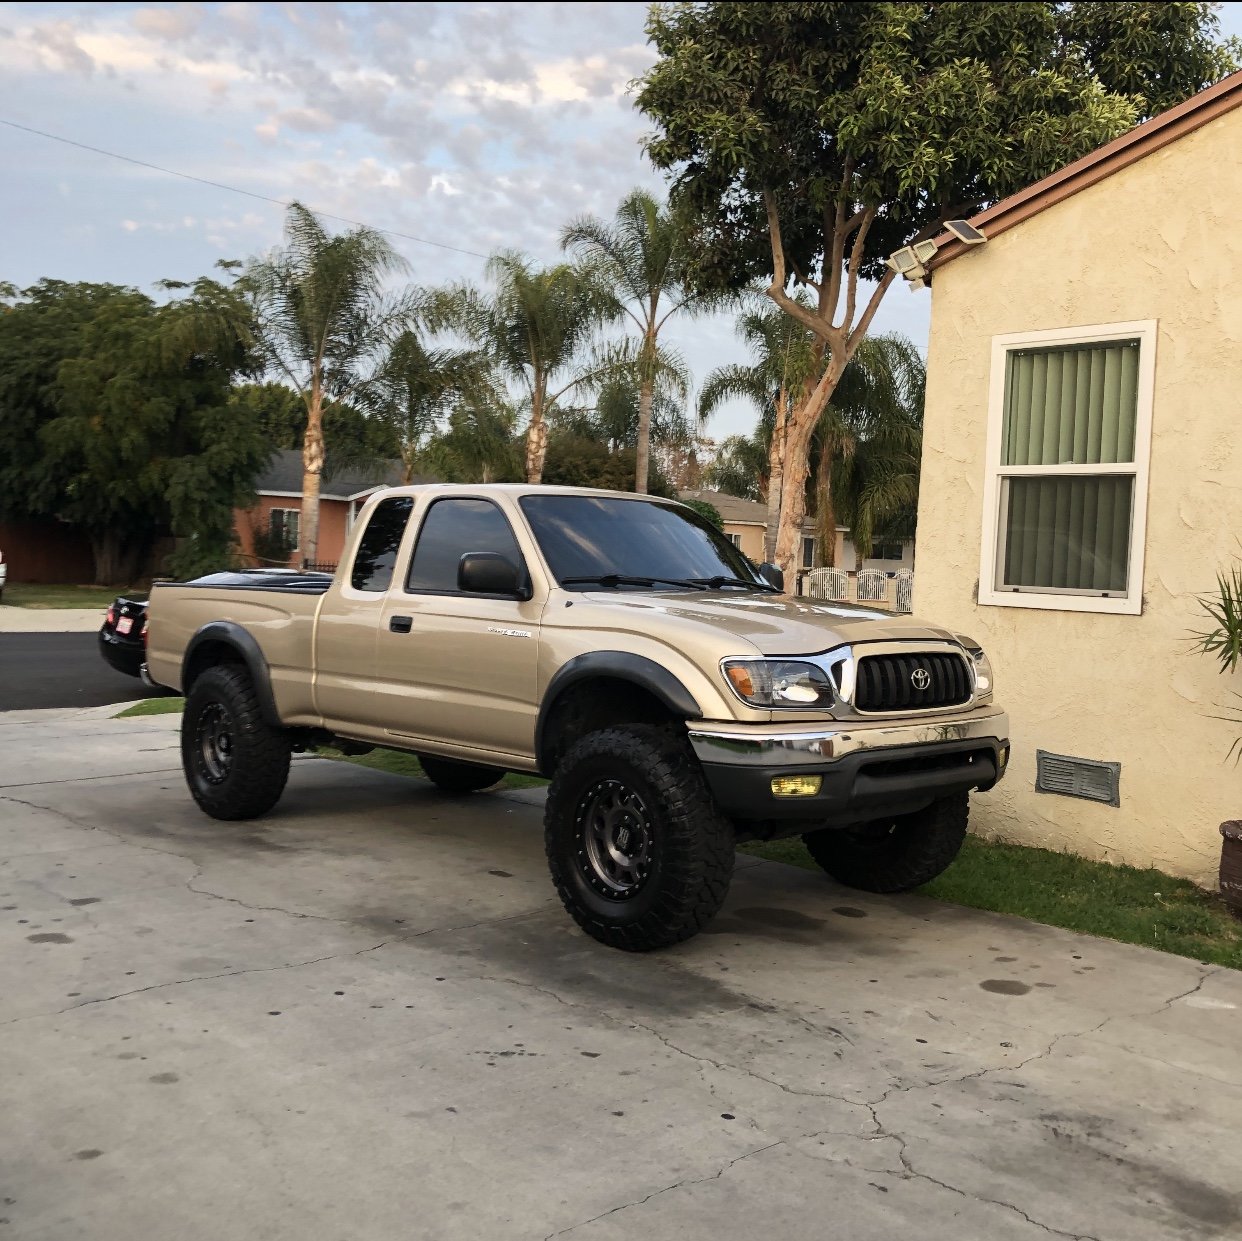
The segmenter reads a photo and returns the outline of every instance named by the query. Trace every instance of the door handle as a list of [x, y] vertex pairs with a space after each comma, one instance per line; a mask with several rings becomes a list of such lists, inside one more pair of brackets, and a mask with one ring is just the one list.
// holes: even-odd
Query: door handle
[[412, 616], [392, 615], [389, 621], [389, 627], [392, 632], [399, 633], [407, 633], [411, 632], [412, 624]]

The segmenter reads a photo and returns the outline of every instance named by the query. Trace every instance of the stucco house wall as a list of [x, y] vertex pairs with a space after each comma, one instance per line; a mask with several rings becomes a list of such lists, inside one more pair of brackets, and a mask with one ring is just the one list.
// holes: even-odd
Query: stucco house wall
[[[1211, 885], [1220, 854], [1219, 823], [1242, 814], [1242, 776], [1225, 755], [1242, 728], [1211, 718], [1232, 704], [1242, 677], [1222, 677], [1207, 657], [1192, 652], [1188, 635], [1205, 624], [1195, 598], [1212, 588], [1216, 575], [1242, 548], [1242, 116], [1242, 108], [1228, 112], [934, 270], [919, 525], [916, 612], [981, 640], [995, 665], [998, 696], [1010, 712], [1014, 747], [1009, 776], [994, 792], [975, 798], [971, 824], [985, 834], [1108, 860], [1158, 867]], [[979, 604], [982, 533], [998, 517], [984, 508], [994, 337], [1003, 334], [1155, 320], [1149, 481], [1134, 510], [1147, 511], [1140, 615]], [[1034, 791], [1037, 749], [1121, 763], [1119, 808]]]

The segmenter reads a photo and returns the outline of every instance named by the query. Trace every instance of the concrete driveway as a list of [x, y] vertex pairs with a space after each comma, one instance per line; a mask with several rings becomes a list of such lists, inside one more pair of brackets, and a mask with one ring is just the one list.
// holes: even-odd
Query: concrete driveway
[[320, 759], [298, 760], [283, 804], [264, 821], [228, 826], [200, 816], [181, 785], [173, 717], [114, 722], [93, 711], [0, 715], [0, 1236], [55, 1241], [294, 1239], [357, 1241], [541, 1238], [816, 1239], [1198, 1238], [1242, 1235], [1242, 974], [913, 897], [889, 900], [848, 892], [810, 873], [743, 858], [726, 908], [708, 935], [658, 956], [627, 957], [583, 938], [552, 899], [542, 860], [537, 793], [502, 793], [455, 801], [422, 784]]

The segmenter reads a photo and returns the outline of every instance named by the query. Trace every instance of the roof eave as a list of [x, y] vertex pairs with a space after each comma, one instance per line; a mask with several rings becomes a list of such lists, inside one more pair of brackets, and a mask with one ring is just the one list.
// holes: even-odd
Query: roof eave
[[[970, 222], [991, 240], [1037, 214], [1124, 169], [1242, 105], [1242, 69], [1178, 105], [1137, 126], [1116, 139], [970, 218]], [[947, 232], [937, 238], [938, 250], [926, 266], [932, 272], [977, 246], [968, 246]]]

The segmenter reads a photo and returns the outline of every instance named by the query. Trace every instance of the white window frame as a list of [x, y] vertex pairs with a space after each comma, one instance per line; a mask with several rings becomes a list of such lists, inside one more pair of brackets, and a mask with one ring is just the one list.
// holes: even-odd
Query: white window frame
[[[992, 336], [992, 341], [978, 600], [981, 605], [1138, 616], [1142, 610], [1144, 559], [1158, 320], [1111, 323]], [[1001, 461], [1007, 355], [1011, 350], [1091, 344], [1138, 339], [1139, 352], [1134, 463], [1063, 465], [1055, 467], [1004, 466]], [[1134, 486], [1126, 596], [1104, 596], [1063, 592], [997, 591], [1003, 515], [1000, 504], [1004, 478], [1027, 475], [1096, 476], [1104, 474], [1134, 476]]]
[[272, 528], [271, 516], [278, 513], [285, 515], [282, 521], [282, 525], [287, 528], [288, 520], [287, 514], [295, 514], [297, 518], [298, 537], [291, 549], [290, 555], [300, 552], [301, 534], [301, 508], [273, 507], [269, 511], [269, 533]]
[[734, 547], [740, 550], [742, 537], [740, 534], [731, 532], [725, 531], [725, 536], [731, 543]]
[[[800, 541], [798, 571], [807, 571], [816, 567], [816, 562], [819, 557], [818, 538], [814, 536], [808, 536], [803, 534]], [[808, 562], [806, 556], [806, 546], [809, 541], [811, 545], [811, 554]]]

